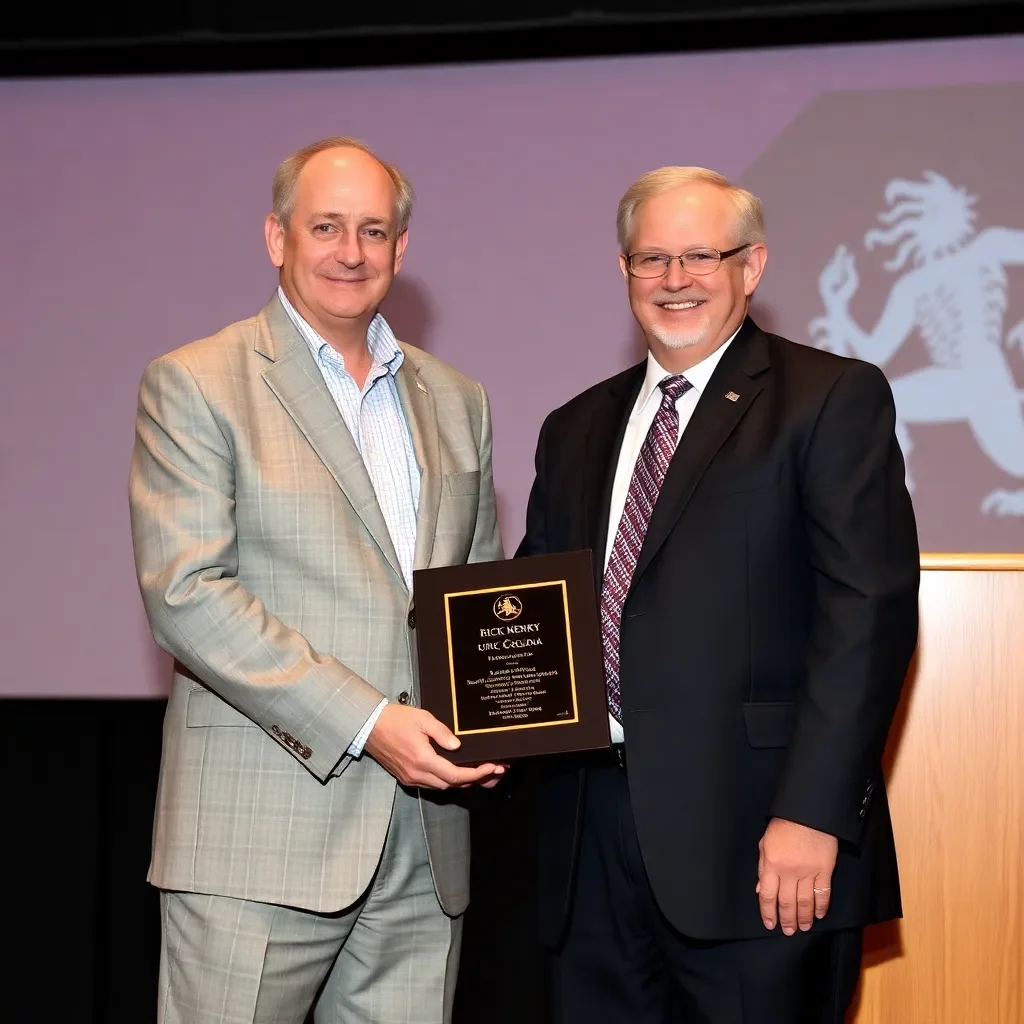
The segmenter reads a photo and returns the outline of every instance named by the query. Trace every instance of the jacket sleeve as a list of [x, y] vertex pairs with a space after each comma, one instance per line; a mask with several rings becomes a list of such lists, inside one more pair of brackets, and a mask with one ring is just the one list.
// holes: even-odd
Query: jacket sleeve
[[478, 385], [481, 403], [481, 420], [479, 446], [480, 484], [480, 496], [473, 538], [468, 558], [469, 562], [503, 560], [504, 554], [497, 514], [497, 505], [493, 479], [492, 453], [493, 445], [490, 408], [486, 392], [482, 386]]
[[895, 434], [895, 410], [891, 390], [882, 372], [871, 364], [851, 361], [829, 392], [806, 446], [801, 468], [801, 496], [813, 582], [814, 621], [808, 644], [805, 687], [797, 703], [795, 730], [788, 751], [788, 759], [772, 808], [773, 816], [796, 821], [857, 845], [879, 776], [883, 751], [916, 643], [920, 558], [915, 519], [905, 480], [905, 465]]
[[129, 485], [129, 500], [136, 570], [145, 608], [157, 643], [213, 691], [274, 738], [320, 780], [325, 781], [384, 695], [337, 660], [314, 651], [304, 637], [269, 613], [262, 600], [239, 584], [235, 518], [233, 452], [189, 368], [172, 355], [149, 364], [141, 384]]

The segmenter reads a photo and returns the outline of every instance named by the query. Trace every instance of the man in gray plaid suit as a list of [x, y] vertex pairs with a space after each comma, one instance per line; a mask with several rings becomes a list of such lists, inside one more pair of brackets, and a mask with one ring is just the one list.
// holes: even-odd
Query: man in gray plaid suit
[[504, 766], [456, 767], [436, 753], [430, 741], [452, 750], [459, 741], [416, 702], [414, 611], [410, 597], [412, 569], [502, 558], [492, 479], [490, 413], [484, 388], [419, 350], [397, 342], [377, 310], [402, 262], [413, 195], [406, 178], [355, 140], [336, 137], [300, 150], [278, 167], [265, 237], [281, 286], [259, 315], [152, 361], [142, 380], [130, 484], [131, 517], [138, 579], [154, 636], [176, 661], [167, 714], [149, 881], [161, 889], [163, 939], [158, 1020], [165, 1024], [301, 1024], [314, 1003], [317, 1024], [438, 1024], [449, 1019], [468, 889], [468, 822], [454, 789], [496, 783]]

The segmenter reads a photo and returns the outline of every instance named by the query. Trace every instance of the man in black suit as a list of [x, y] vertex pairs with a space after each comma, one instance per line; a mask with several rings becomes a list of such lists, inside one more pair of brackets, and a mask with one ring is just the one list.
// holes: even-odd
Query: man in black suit
[[631, 308], [649, 344], [647, 361], [597, 385], [550, 414], [541, 431], [521, 556], [591, 547], [599, 589], [614, 753], [549, 763], [541, 795], [540, 899], [543, 939], [553, 950], [555, 1011], [560, 1024], [667, 1024], [671, 1021], [756, 1024], [841, 1024], [857, 984], [863, 925], [901, 916], [896, 856], [881, 767], [883, 751], [916, 640], [919, 549], [889, 386], [879, 368], [765, 334], [747, 315], [767, 257], [759, 200], [701, 168], [662, 168], [636, 181], [619, 204], [620, 261]]

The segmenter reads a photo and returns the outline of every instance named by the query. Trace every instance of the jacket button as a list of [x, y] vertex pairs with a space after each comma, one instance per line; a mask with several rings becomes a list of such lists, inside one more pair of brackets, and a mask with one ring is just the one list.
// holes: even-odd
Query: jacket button
[[864, 819], [866, 815], [866, 810], [863, 806], [859, 812], [858, 816], [860, 819]]
[[410, 629], [416, 629], [416, 623], [415, 606], [409, 610], [407, 618], [407, 622]]
[[410, 700], [410, 694], [406, 691], [402, 691], [398, 697], [398, 703], [402, 705], [408, 705]]

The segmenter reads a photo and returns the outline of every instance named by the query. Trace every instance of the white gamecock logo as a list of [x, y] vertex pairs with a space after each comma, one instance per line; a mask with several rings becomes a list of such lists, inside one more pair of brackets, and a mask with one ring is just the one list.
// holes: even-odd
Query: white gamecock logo
[[[1024, 265], [1024, 231], [997, 226], [975, 231], [974, 197], [933, 171], [925, 171], [922, 181], [891, 179], [884, 192], [888, 209], [878, 215], [884, 227], [869, 229], [864, 238], [865, 248], [898, 247], [884, 267], [899, 276], [872, 331], [860, 328], [847, 309], [859, 286], [854, 254], [841, 244], [819, 276], [819, 291], [826, 313], [809, 324], [812, 341], [819, 348], [864, 359], [883, 368], [916, 328], [930, 355], [932, 365], [891, 380], [897, 412], [897, 435], [907, 463], [907, 485], [913, 490], [910, 425], [967, 421], [982, 451], [1005, 472], [1024, 480], [1024, 391], [1018, 390], [1008, 356], [1014, 347], [1024, 353], [1024, 319], [1004, 334], [1007, 293], [1006, 266]], [[983, 498], [980, 509], [987, 514], [1024, 516], [1024, 488], [1014, 491], [999, 489]]]

